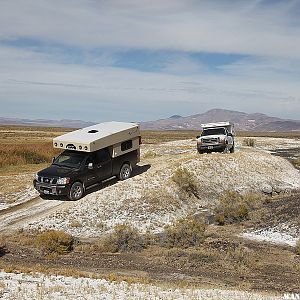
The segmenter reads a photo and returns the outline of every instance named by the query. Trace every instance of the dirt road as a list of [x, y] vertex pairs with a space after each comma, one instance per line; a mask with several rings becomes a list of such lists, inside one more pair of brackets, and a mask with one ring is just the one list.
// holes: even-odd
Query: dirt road
[[17, 229], [30, 222], [35, 220], [40, 217], [43, 217], [54, 212], [59, 209], [65, 208], [73, 204], [71, 202], [56, 200], [43, 199], [40, 197], [36, 197], [25, 202], [6, 209], [0, 211], [0, 222], [1, 226], [0, 229], [0, 233], [5, 233], [12, 232]]

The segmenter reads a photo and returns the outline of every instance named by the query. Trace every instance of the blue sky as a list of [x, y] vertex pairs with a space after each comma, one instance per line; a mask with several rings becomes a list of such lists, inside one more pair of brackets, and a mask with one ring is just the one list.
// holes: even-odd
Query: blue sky
[[126, 0], [111, 1], [81, 0], [2, 0], [0, 8], [0, 92], [1, 116], [12, 117], [60, 119], [65, 118], [99, 121], [113, 120], [132, 121], [144, 121], [167, 117], [174, 114], [187, 115], [200, 113], [213, 108], [221, 108], [249, 112], [260, 112], [285, 118], [300, 119], [300, 1], [291, 0], [239, 1], [154, 0], [150, 1]]

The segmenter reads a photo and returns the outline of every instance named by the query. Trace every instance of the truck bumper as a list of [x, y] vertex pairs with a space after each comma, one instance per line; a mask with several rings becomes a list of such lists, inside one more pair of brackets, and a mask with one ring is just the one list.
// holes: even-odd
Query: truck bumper
[[197, 145], [198, 152], [210, 152], [214, 151], [218, 152], [222, 152], [226, 149], [226, 145], [222, 145], [224, 144], [220, 145]]
[[40, 194], [51, 195], [66, 195], [69, 193], [70, 187], [69, 185], [55, 185], [38, 182], [39, 181], [35, 180], [33, 182], [34, 187]]

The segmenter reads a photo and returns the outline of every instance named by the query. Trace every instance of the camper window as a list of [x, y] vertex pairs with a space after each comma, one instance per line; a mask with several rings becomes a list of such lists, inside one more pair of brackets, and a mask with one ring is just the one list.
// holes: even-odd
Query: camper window
[[129, 141], [126, 141], [122, 143], [121, 144], [121, 151], [125, 151], [131, 149], [132, 147], [132, 140], [127, 140]]

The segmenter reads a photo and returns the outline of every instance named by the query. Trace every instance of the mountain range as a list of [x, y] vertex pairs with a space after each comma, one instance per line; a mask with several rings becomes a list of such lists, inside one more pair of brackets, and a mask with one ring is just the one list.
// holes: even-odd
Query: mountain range
[[300, 120], [294, 120], [282, 119], [277, 117], [273, 117], [260, 113], [256, 113], [248, 114], [243, 112], [220, 109], [213, 109], [204, 113], [187, 116], [174, 115], [166, 119], [162, 119], [154, 121], [146, 122], [141, 122], [141, 128], [145, 130], [197, 130], [201, 129], [201, 124], [206, 123], [224, 121], [234, 122], [236, 130], [245, 131], [300, 131]]
[[[248, 114], [243, 112], [221, 109], [213, 109], [204, 113], [187, 116], [174, 115], [169, 118], [145, 122], [140, 122], [141, 130], [197, 130], [201, 129], [201, 124], [206, 123], [222, 121], [229, 121], [234, 123], [236, 130], [245, 131], [300, 131], [300, 120], [281, 119], [281, 118], [269, 116], [261, 113], [256, 113]], [[90, 122], [79, 120], [71, 120], [67, 119], [59, 120], [37, 119], [33, 120], [29, 119], [12, 118], [0, 117], [0, 124], [5, 125], [41, 126], [48, 127], [80, 128], [81, 128], [97, 124], [94, 122]]]

